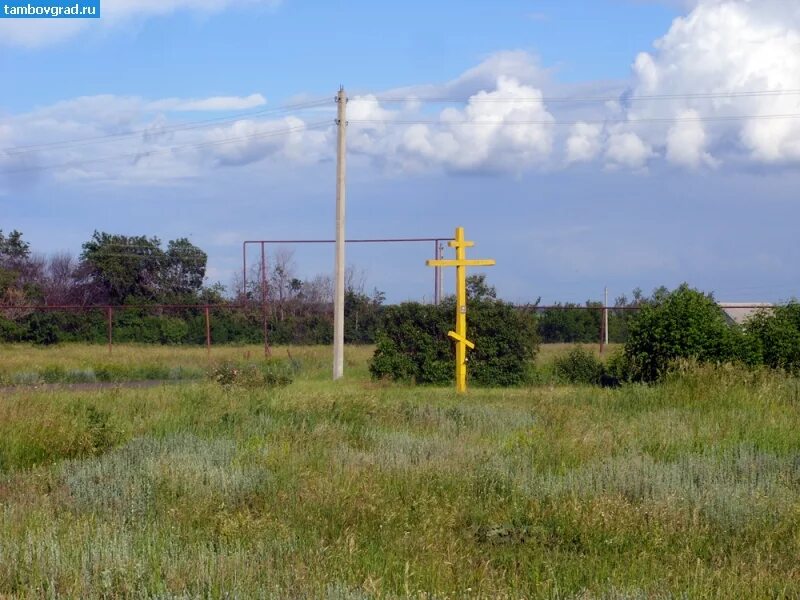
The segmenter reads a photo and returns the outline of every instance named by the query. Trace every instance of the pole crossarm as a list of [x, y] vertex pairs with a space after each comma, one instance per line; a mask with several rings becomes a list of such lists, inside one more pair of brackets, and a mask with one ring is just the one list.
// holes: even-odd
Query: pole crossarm
[[474, 247], [474, 242], [466, 240], [463, 227], [457, 227], [454, 239], [448, 242], [449, 246], [456, 250], [456, 259], [435, 259], [426, 261], [426, 266], [439, 268], [446, 267], [456, 267], [456, 331], [448, 331], [448, 337], [454, 340], [456, 344], [455, 370], [457, 391], [461, 393], [465, 392], [467, 387], [466, 379], [467, 373], [467, 349], [474, 350], [476, 345], [467, 338], [467, 330], [466, 267], [477, 267], [494, 266], [497, 262], [492, 259], [466, 259], [466, 248]]

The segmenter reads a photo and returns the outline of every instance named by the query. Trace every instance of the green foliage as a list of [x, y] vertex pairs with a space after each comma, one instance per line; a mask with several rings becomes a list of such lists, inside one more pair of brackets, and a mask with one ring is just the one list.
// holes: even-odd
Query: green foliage
[[745, 325], [745, 334], [751, 354], [749, 362], [797, 373], [800, 372], [800, 303], [794, 301], [785, 306], [781, 306], [759, 311], [749, 319]]
[[160, 342], [166, 344], [179, 344], [184, 340], [189, 331], [189, 327], [185, 321], [179, 318], [168, 317], [160, 319], [159, 324], [161, 335]]
[[[428, 384], [443, 385], [454, 381], [454, 350], [452, 341], [446, 335], [453, 327], [455, 304], [451, 298], [438, 306], [407, 303], [386, 308], [382, 320], [382, 328], [378, 335], [377, 348], [369, 369], [373, 377]], [[538, 340], [532, 319], [514, 309], [511, 305], [489, 298], [469, 301], [469, 337], [476, 345], [476, 349], [468, 353], [470, 382], [480, 386], [510, 386], [523, 384], [529, 380], [533, 359], [538, 349]]]
[[452, 303], [450, 309], [416, 303], [404, 303], [397, 306], [388, 307], [383, 313], [381, 326], [377, 338], [377, 348], [370, 366], [370, 371], [373, 377], [415, 382], [422, 384], [444, 384], [450, 382], [454, 375], [452, 343], [447, 336], [447, 332], [452, 328]]
[[[202, 287], [206, 272], [207, 254], [184, 237], [176, 240], [169, 241], [165, 257], [165, 263], [161, 278], [162, 291], [169, 295], [178, 298], [195, 295]], [[213, 297], [213, 290], [210, 295]]]
[[94, 285], [100, 289], [104, 298], [112, 304], [122, 304], [132, 301], [155, 301], [166, 302], [188, 296], [193, 297], [200, 291], [205, 274], [207, 255], [184, 238], [170, 241], [165, 252], [161, 247], [161, 240], [157, 237], [118, 235], [95, 231], [91, 240], [83, 244], [82, 260]]
[[482, 301], [497, 298], [496, 288], [486, 283], [486, 274], [474, 274], [466, 277], [466, 290], [467, 298], [471, 301]]
[[240, 363], [229, 361], [222, 362], [214, 366], [209, 372], [209, 379], [226, 388], [236, 387], [249, 388], [272, 388], [290, 385], [294, 381], [295, 367], [291, 362], [276, 360], [270, 360], [263, 363]]
[[[468, 398], [455, 397], [451, 390], [394, 386], [380, 389], [353, 375], [333, 385], [329, 380], [329, 349], [314, 349], [322, 370], [292, 388], [227, 390], [212, 382], [93, 393], [29, 390], [4, 396], [0, 424], [0, 547], [0, 596], [15, 598], [324, 598], [331, 599], [422, 598], [800, 598], [797, 562], [800, 498], [797, 457], [800, 447], [797, 379], [766, 371], [704, 366], [656, 386], [634, 385], [603, 392], [593, 389], [473, 389]], [[355, 371], [365, 373], [366, 351], [348, 353]], [[162, 348], [146, 348], [148, 360], [169, 352]]]
[[27, 320], [26, 325], [25, 340], [38, 344], [45, 345], [50, 345], [55, 344], [61, 341], [63, 335], [62, 330], [59, 326], [60, 315], [52, 312], [34, 313]]
[[22, 233], [14, 229], [6, 236], [0, 228], [0, 261], [5, 261], [9, 259], [14, 260], [23, 260], [29, 258], [30, 254], [30, 245], [22, 239]]
[[693, 359], [699, 362], [720, 363], [739, 359], [741, 350], [740, 337], [728, 323], [722, 310], [710, 295], [706, 295], [684, 284], [675, 290], [663, 296], [660, 301], [644, 305], [631, 321], [629, 336], [625, 346], [625, 356], [628, 370], [628, 378], [639, 381], [655, 381], [662, 377], [675, 359]]
[[22, 338], [23, 332], [19, 325], [12, 321], [0, 315], [0, 341], [9, 342], [17, 342]]
[[633, 369], [623, 347], [610, 355], [603, 366], [605, 375], [619, 383], [631, 381]]
[[599, 340], [602, 314], [601, 305], [597, 303], [586, 302], [585, 307], [577, 304], [568, 303], [546, 310], [538, 316], [537, 321], [538, 331], [542, 341], [546, 343], [591, 343]]
[[603, 363], [590, 351], [580, 346], [574, 348], [567, 353], [557, 357], [553, 362], [553, 369], [554, 373], [559, 380], [566, 383], [595, 385], [599, 384], [604, 371]]

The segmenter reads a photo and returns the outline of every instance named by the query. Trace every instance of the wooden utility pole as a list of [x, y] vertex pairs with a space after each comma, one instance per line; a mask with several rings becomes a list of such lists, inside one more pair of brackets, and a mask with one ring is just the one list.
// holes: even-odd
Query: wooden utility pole
[[344, 354], [344, 311], [345, 289], [345, 212], [346, 190], [346, 112], [347, 98], [343, 85], [339, 90], [336, 101], [338, 105], [337, 124], [338, 137], [337, 146], [336, 209], [336, 216], [334, 298], [334, 344], [333, 379], [338, 380], [343, 376]]

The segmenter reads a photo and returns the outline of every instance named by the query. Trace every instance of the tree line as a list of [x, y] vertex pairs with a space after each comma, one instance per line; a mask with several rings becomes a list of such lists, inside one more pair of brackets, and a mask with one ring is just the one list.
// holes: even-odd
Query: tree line
[[[157, 237], [144, 235], [130, 236], [95, 231], [77, 257], [66, 253], [45, 256], [33, 252], [21, 232], [14, 230], [7, 234], [0, 230], [0, 341], [49, 344], [68, 341], [102, 343], [108, 339], [108, 314], [100, 306], [126, 306], [113, 312], [114, 341], [173, 344], [204, 344], [206, 339], [204, 306], [212, 304], [211, 332], [214, 343], [262, 343], [265, 316], [269, 340], [275, 344], [330, 344], [333, 337], [332, 311], [333, 284], [330, 276], [320, 275], [306, 279], [300, 278], [291, 251], [280, 249], [270, 255], [264, 277], [258, 264], [252, 266], [245, 282], [240, 274], [228, 286], [207, 282], [207, 253], [184, 237], [164, 242]], [[538, 301], [513, 308], [530, 319], [541, 343], [598, 343], [603, 313], [600, 302], [587, 301], [583, 304], [562, 303], [543, 309]], [[374, 344], [386, 314], [385, 295], [376, 289], [368, 293], [365, 274], [349, 267], [346, 278], [345, 333], [346, 343]], [[623, 343], [629, 339], [632, 323], [641, 308], [662, 303], [671, 293], [663, 286], [648, 296], [638, 289], [617, 298], [609, 312], [609, 341]], [[471, 298], [496, 298], [496, 290], [487, 284], [484, 274], [469, 277], [468, 292]], [[42, 310], [47, 307], [66, 306], [86, 307], [82, 310]], [[185, 308], [167, 308], [163, 305], [179, 305]]]
[[[184, 237], [164, 243], [155, 236], [129, 236], [96, 231], [83, 245], [78, 257], [63, 252], [48, 257], [34, 253], [21, 232], [14, 230], [7, 234], [0, 230], [0, 341], [19, 341], [46, 344], [74, 341], [104, 343], [108, 334], [106, 306], [124, 307], [113, 312], [113, 338], [119, 342], [202, 344], [206, 339], [204, 306], [212, 304], [211, 334], [215, 343], [260, 343], [263, 339], [263, 323], [266, 319], [271, 343], [326, 344], [333, 340], [331, 312], [333, 289], [330, 277], [320, 275], [307, 280], [297, 278], [291, 253], [281, 249], [271, 257], [263, 284], [257, 265], [249, 275], [246, 288], [240, 278], [228, 288], [220, 283], [207, 284], [207, 254]], [[378, 289], [367, 295], [364, 275], [351, 268], [347, 271], [345, 332], [348, 343], [371, 343], [375, 338], [375, 331], [384, 296]]]

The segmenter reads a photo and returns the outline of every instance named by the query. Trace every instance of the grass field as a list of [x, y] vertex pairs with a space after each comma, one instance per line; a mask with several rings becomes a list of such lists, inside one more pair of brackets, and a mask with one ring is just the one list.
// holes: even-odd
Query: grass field
[[[244, 362], [258, 360], [264, 356], [264, 346], [213, 346], [209, 354], [205, 347], [187, 346], [156, 346], [116, 345], [111, 353], [105, 345], [64, 345], [60, 346], [0, 345], [0, 386], [31, 385], [46, 383], [83, 383], [101, 381], [114, 382], [144, 380], [180, 380], [203, 379], [210, 365], [223, 361]], [[304, 378], [327, 379], [330, 373], [330, 350], [326, 347], [273, 347], [270, 352], [277, 358], [297, 360], [303, 364]], [[353, 346], [347, 348], [345, 360], [349, 375], [356, 379], [368, 377], [367, 364], [374, 348], [370, 346]], [[542, 344], [536, 363], [546, 371], [553, 358], [573, 347], [569, 344]], [[583, 346], [599, 355], [599, 346], [594, 344]], [[618, 347], [612, 343], [603, 356], [611, 355]]]
[[[655, 387], [629, 386], [614, 390], [546, 385], [527, 389], [473, 390], [462, 399], [447, 390], [374, 383], [367, 377], [368, 348], [348, 348], [346, 381], [328, 383], [329, 349], [307, 348], [291, 350], [300, 370], [293, 385], [273, 390], [226, 388], [204, 379], [141, 389], [73, 391], [20, 387], [0, 395], [0, 597], [130, 598], [668, 598], [800, 598], [800, 381], [778, 375], [722, 368], [694, 371]], [[205, 350], [119, 347], [111, 358], [99, 347], [27, 348], [2, 347], [0, 375], [9, 382], [20, 373], [67, 372], [117, 365], [119, 376], [158, 367], [204, 372], [208, 365]], [[257, 348], [214, 348], [214, 360], [257, 360]], [[540, 359], [545, 362], [562, 349], [548, 349]]]

